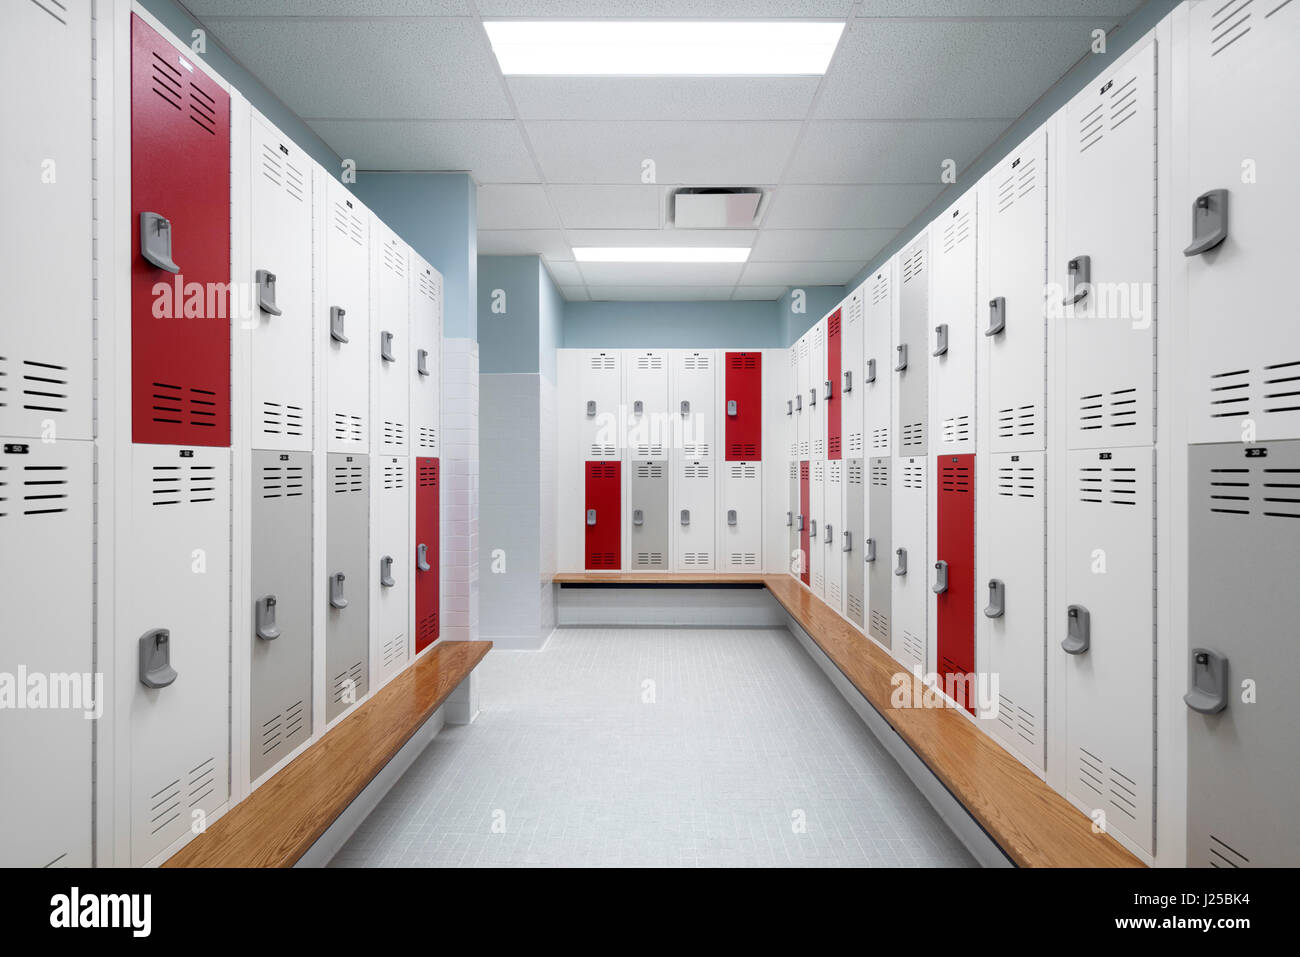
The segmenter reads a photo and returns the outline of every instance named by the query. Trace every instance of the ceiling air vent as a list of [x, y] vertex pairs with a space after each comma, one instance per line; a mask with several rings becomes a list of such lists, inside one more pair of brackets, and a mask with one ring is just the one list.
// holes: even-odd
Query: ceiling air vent
[[673, 219], [675, 227], [681, 229], [704, 229], [751, 228], [756, 224], [758, 210], [762, 197], [762, 191], [756, 188], [738, 187], [681, 188], [673, 195]]

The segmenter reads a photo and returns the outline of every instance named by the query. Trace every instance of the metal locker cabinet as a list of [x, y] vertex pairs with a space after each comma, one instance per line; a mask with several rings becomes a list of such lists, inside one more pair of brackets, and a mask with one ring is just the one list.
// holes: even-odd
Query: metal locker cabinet
[[839, 461], [842, 457], [842, 413], [841, 396], [842, 374], [842, 321], [843, 309], [836, 309], [826, 318], [826, 373], [822, 388], [823, 414], [826, 425], [826, 459]]
[[864, 538], [866, 494], [865, 481], [865, 461], [861, 458], [845, 458], [843, 527], [839, 535], [844, 584], [844, 615], [865, 632], [866, 585], [862, 546]]
[[679, 571], [706, 571], [715, 569], [715, 534], [714, 471], [713, 463], [706, 460], [682, 460], [677, 461], [674, 473], [674, 511], [670, 524], [672, 529], [674, 570]]
[[1041, 773], [1045, 768], [1046, 561], [1045, 454], [1041, 452], [989, 453], [987, 467], [981, 466], [986, 485], [976, 501], [978, 535], [977, 548], [976, 616], [980, 673], [998, 676], [996, 712], [982, 723], [1007, 748], [1017, 753]]
[[664, 460], [634, 460], [630, 464], [629, 498], [627, 519], [631, 570], [666, 570], [670, 569], [669, 484], [669, 463]]
[[415, 461], [415, 546], [413, 575], [415, 595], [415, 653], [419, 653], [437, 640], [440, 634], [440, 459], [431, 457], [417, 457]]
[[799, 464], [799, 508], [796, 520], [798, 530], [799, 570], [799, 578], [805, 586], [810, 585], [810, 574], [811, 558], [810, 554], [811, 498], [810, 463], [802, 460]]
[[812, 379], [811, 368], [811, 345], [812, 333], [808, 332], [796, 342], [798, 372], [794, 397], [797, 437], [797, 457], [802, 460], [808, 460], [811, 454], [812, 408], [809, 404], [810, 383]]
[[409, 447], [410, 415], [410, 316], [409, 249], [400, 238], [375, 217], [371, 217], [373, 266], [371, 274], [374, 285], [375, 314], [371, 326], [371, 368], [375, 383], [378, 442], [374, 452], [385, 455], [406, 455]]
[[253, 298], [248, 317], [250, 329], [249, 373], [251, 385], [251, 446], [256, 449], [311, 451], [313, 438], [313, 329], [312, 216], [314, 163], [297, 145], [257, 113], [252, 110], [250, 231]]
[[627, 381], [624, 410], [627, 420], [628, 437], [627, 442], [632, 457], [636, 459], [666, 459], [672, 439], [668, 406], [668, 354], [664, 352], [629, 352], [625, 356]]
[[804, 564], [800, 544], [802, 520], [800, 497], [800, 476], [801, 462], [791, 460], [788, 464], [788, 506], [787, 521], [788, 543], [787, 568], [793, 576], [797, 578], [802, 576]]
[[980, 332], [981, 364], [977, 375], [983, 406], [978, 414], [988, 416], [990, 450], [996, 452], [1036, 451], [1045, 449], [1046, 339], [1047, 333], [1044, 291], [1046, 281], [1047, 175], [1047, 133], [1041, 130], [992, 170], [984, 180], [985, 193], [980, 220], [982, 250], [987, 264], [987, 302], [977, 303], [977, 328]]
[[797, 404], [794, 397], [799, 393], [799, 349], [797, 343], [788, 350], [789, 371], [786, 406], [787, 447], [787, 458], [792, 461], [797, 461], [799, 457], [799, 429], [801, 418], [800, 411], [801, 399]]
[[326, 617], [326, 721], [332, 721], [352, 705], [365, 697], [369, 689], [369, 669], [368, 654], [370, 570], [369, 553], [369, 517], [370, 469], [368, 456], [329, 452], [327, 457], [326, 520], [326, 604], [323, 612]]
[[722, 571], [753, 572], [762, 570], [763, 507], [761, 463], [732, 461], [724, 464], [721, 485], [722, 500], [718, 515], [720, 567]]
[[[1188, 291], [1186, 302], [1190, 349], [1191, 442], [1242, 442], [1249, 421], [1259, 442], [1300, 437], [1300, 330], [1288, 310], [1277, 308], [1277, 284], [1294, 271], [1294, 213], [1300, 206], [1300, 187], [1292, 175], [1265, 175], [1264, 169], [1288, 162], [1300, 151], [1300, 132], [1294, 122], [1279, 119], [1265, 104], [1296, 102], [1298, 87], [1294, 54], [1300, 42], [1300, 8], [1276, 1], [1250, 10], [1250, 4], [1191, 4], [1187, 11], [1187, 33], [1175, 32], [1175, 43], [1186, 48], [1187, 74], [1174, 80], [1187, 89], [1185, 118], [1187, 126], [1188, 194], [1175, 197], [1172, 234], [1178, 247], [1187, 249]], [[1229, 210], [1226, 241], [1210, 246], [1219, 236], [1213, 215], [1222, 204], [1215, 191], [1224, 189]], [[1198, 216], [1200, 197], [1205, 197], [1207, 215]]]
[[621, 566], [620, 516], [621, 488], [621, 463], [617, 461], [587, 461], [585, 471], [585, 569], [590, 570], [618, 570]]
[[865, 282], [849, 296], [843, 308], [843, 325], [840, 376], [834, 384], [840, 396], [844, 457], [860, 458], [864, 456], [864, 413], [862, 369], [865, 351], [864, 332], [866, 321], [864, 302], [866, 287]]
[[579, 453], [586, 460], [616, 460], [621, 456], [622, 440], [622, 375], [621, 356], [618, 351], [596, 351], [583, 354], [579, 365], [578, 415], [582, 424], [579, 433]]
[[1153, 442], [1155, 203], [1155, 47], [1150, 41], [1079, 93], [1067, 106], [1061, 121], [1058, 261], [1051, 264], [1054, 287], [1049, 307], [1064, 314], [1063, 329], [1066, 362], [1066, 446], [1073, 449], [1149, 445]]
[[188, 837], [195, 821], [209, 818], [229, 799], [231, 524], [230, 453], [228, 449], [133, 445], [129, 492], [128, 559], [119, 564], [118, 657], [125, 686], [118, 690], [129, 697], [131, 864], [144, 866], [180, 838]]
[[443, 277], [418, 255], [410, 253], [411, 280], [410, 345], [408, 364], [410, 371], [410, 399], [413, 451], [422, 456], [437, 458], [439, 454], [441, 365], [442, 295]]
[[895, 565], [892, 532], [891, 457], [883, 456], [869, 459], [867, 525], [861, 550], [861, 559], [866, 567], [868, 615], [868, 634], [887, 648], [892, 646], [892, 595]]
[[976, 300], [976, 190], [971, 190], [937, 219], [933, 227], [935, 241], [930, 309], [931, 319], [928, 355], [931, 399], [930, 419], [937, 431], [933, 451], [951, 454], [973, 452], [975, 448]]
[[716, 401], [716, 365], [714, 352], [675, 350], [672, 354], [670, 382], [670, 417], [674, 423], [674, 448], [680, 455], [682, 460], [711, 460], [715, 457], [716, 429], [715, 405]]
[[[0, 326], [0, 411], [0, 435], [43, 437], [52, 422], [57, 439], [92, 438], [92, 83], [91, 6], [85, 3], [59, 9], [57, 16], [38, 4], [12, 4], [6, 9], [7, 25], [0, 38], [0, 58], [9, 77], [22, 78], [23, 93], [5, 97], [0, 109], [0, 123], [9, 132], [0, 162], [0, 204], [10, 225], [0, 242], [6, 278], [3, 291], [6, 319]], [[57, 281], [38, 281], [36, 277], [51, 277], [57, 267]]]
[[231, 269], [230, 256], [230, 98], [222, 87], [136, 15], [132, 13], [131, 145], [132, 261], [131, 354], [132, 438], [136, 443], [226, 446], [230, 444]]
[[895, 347], [889, 365], [896, 383], [894, 401], [896, 413], [895, 432], [897, 437], [894, 451], [900, 455], [925, 455], [928, 441], [928, 373], [932, 336], [930, 325], [928, 237], [925, 233], [903, 250], [899, 258], [900, 284], [897, 326], [894, 337]]
[[[1202, 560], [1191, 562], [1187, 701], [1188, 753], [1188, 864], [1192, 866], [1245, 867], [1300, 865], [1300, 832], [1294, 816], [1300, 786], [1300, 768], [1295, 759], [1295, 698], [1291, 688], [1300, 659], [1295, 638], [1300, 608], [1294, 577], [1300, 560], [1300, 440], [1252, 446], [1235, 443], [1195, 446], [1190, 450], [1189, 551]], [[1202, 664], [1194, 656], [1203, 652], [1209, 657]]]
[[867, 281], [866, 288], [869, 292], [869, 301], [865, 304], [864, 355], [861, 379], [864, 425], [864, 439], [872, 457], [889, 457], [892, 452], [892, 387], [895, 376], [891, 371], [897, 363], [893, 346], [894, 328], [893, 280], [897, 259], [892, 259], [883, 268]]
[[825, 462], [822, 516], [818, 531], [820, 545], [821, 567], [825, 582], [825, 600], [830, 607], [838, 612], [843, 612], [843, 573], [841, 553], [843, 498], [843, 460]]
[[[412, 557], [411, 534], [409, 457], [384, 455], [375, 459], [379, 472], [376, 485], [377, 522], [372, 542], [371, 556], [375, 629], [371, 636], [371, 660], [378, 666], [373, 685], [379, 687], [404, 667], [409, 658], [409, 649]], [[425, 563], [432, 565], [428, 560], [429, 543], [421, 541], [415, 546], [417, 562], [419, 544], [425, 544]]]
[[809, 376], [803, 399], [809, 423], [810, 459], [825, 461], [827, 454], [827, 420], [826, 413], [827, 403], [823, 397], [827, 378], [827, 340], [828, 320], [825, 316], [809, 331]]
[[324, 373], [325, 379], [327, 452], [365, 454], [369, 448], [369, 386], [372, 349], [369, 282], [369, 259], [370, 213], [340, 182], [323, 173], [325, 204], [323, 216], [324, 242], [324, 300], [317, 307], [322, 328], [317, 334], [325, 350]]
[[245, 639], [250, 645], [250, 779], [256, 780], [312, 735], [312, 465], [310, 452], [253, 451], [250, 554], [251, 602], [243, 623]]
[[937, 456], [936, 461], [936, 541], [935, 564], [931, 572], [935, 607], [937, 668], [951, 697], [973, 714], [979, 702], [971, 695], [975, 666], [975, 505], [976, 501], [975, 454]]
[[[0, 603], [4, 609], [4, 626], [0, 630], [0, 669], [11, 675], [78, 675], [79, 707], [25, 709], [11, 701], [0, 715], [0, 767], [6, 768], [6, 784], [0, 791], [0, 865], [10, 867], [91, 866], [92, 734], [95, 723], [84, 716], [95, 711], [99, 692], [93, 685], [94, 559], [94, 446], [88, 441], [34, 442], [5, 435], [0, 458]], [[26, 678], [15, 677], [15, 690], [25, 703], [29, 692]]]
[[811, 576], [811, 586], [814, 594], [824, 599], [826, 592], [826, 577], [824, 565], [825, 547], [822, 541], [826, 515], [826, 462], [821, 460], [813, 460], [811, 464], [810, 503], [810, 516], [807, 521], [809, 532], [809, 550], [808, 554]]
[[891, 649], [896, 659], [908, 667], [927, 668], [927, 626], [930, 592], [930, 578], [927, 560], [927, 459], [922, 457], [894, 458], [892, 465], [891, 523], [892, 553], [882, 555], [877, 548], [878, 560], [884, 560], [892, 577], [891, 630], [895, 640], [891, 640]]
[[1103, 809], [1109, 831], [1122, 833], [1149, 852], [1153, 845], [1154, 734], [1152, 696], [1154, 674], [1153, 559], [1153, 453], [1148, 447], [1067, 452], [1065, 606], [1054, 609], [1047, 625], [1056, 655], [1065, 655], [1067, 646], [1074, 650], [1065, 662], [1067, 795], [1087, 812]]
[[725, 352], [724, 408], [725, 456], [726, 461], [760, 462], [762, 457], [762, 353], [752, 352]]

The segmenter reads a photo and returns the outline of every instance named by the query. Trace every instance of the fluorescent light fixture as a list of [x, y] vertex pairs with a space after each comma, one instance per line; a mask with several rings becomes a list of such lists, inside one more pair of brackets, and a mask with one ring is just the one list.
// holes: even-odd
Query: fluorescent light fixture
[[824, 75], [844, 27], [843, 22], [815, 21], [640, 21], [630, 20], [574, 21], [484, 21], [484, 26], [504, 75], [695, 76]]
[[677, 247], [658, 246], [654, 247], [574, 247], [573, 252], [577, 262], [632, 263], [743, 263], [747, 260], [751, 250], [747, 247]]

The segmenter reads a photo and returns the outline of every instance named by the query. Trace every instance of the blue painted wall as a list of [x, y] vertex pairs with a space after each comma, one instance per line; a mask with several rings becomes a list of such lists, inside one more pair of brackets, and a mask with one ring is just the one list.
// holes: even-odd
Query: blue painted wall
[[[841, 302], [852, 289], [856, 288], [856, 284], [851, 286], [812, 286], [794, 287], [778, 300], [776, 306], [782, 321], [785, 339], [782, 345], [790, 346], [819, 320]], [[799, 290], [803, 291], [803, 312], [796, 312], [798, 297], [794, 294]]]
[[[480, 374], [515, 373], [537, 373], [539, 369], [539, 283], [540, 259], [534, 256], [478, 256], [478, 333], [480, 364]], [[503, 297], [505, 312], [492, 312], [493, 301], [501, 302]]]
[[773, 302], [686, 301], [682, 302], [568, 302], [565, 306], [562, 347], [594, 348], [748, 347], [753, 348], [785, 346], [784, 329]]
[[556, 380], [556, 350], [562, 342], [566, 303], [548, 271], [539, 262], [538, 327], [538, 350], [539, 372], [553, 384]]

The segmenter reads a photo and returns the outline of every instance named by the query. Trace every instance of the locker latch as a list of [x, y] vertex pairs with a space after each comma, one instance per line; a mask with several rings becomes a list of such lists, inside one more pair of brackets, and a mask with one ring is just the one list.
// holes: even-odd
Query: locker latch
[[348, 607], [348, 601], [344, 596], [344, 585], [345, 577], [344, 573], [340, 572], [331, 576], [329, 580], [329, 604], [336, 609], [342, 609]]
[[342, 343], [348, 343], [349, 339], [345, 332], [345, 320], [346, 310], [341, 307], [335, 306], [330, 306], [330, 335], [333, 340]]
[[737, 510], [731, 508], [727, 513], [727, 522], [728, 526], [737, 526]]
[[787, 511], [787, 519], [785, 523], [787, 527], [792, 527], [794, 522], [793, 515], [792, 511]]
[[142, 212], [140, 220], [140, 232], [141, 254], [145, 259], [156, 267], [172, 273], [178, 273], [180, 267], [172, 260], [172, 229], [170, 221], [160, 214], [152, 212]]
[[381, 360], [391, 362], [395, 361], [395, 357], [393, 353], [393, 343], [394, 337], [392, 332], [386, 331], [381, 331], [380, 348]]
[[802, 392], [794, 397], [795, 409], [796, 411], [801, 412], [802, 410]]
[[683, 509], [680, 513], [680, 524], [687, 527], [690, 523], [690, 509]]
[[643, 400], [635, 400], [633, 403], [633, 411], [634, 415], [641, 416], [643, 413]]
[[906, 576], [907, 572], [907, 550], [904, 548], [898, 548], [896, 551], [896, 566], [894, 571], [894, 575], [899, 577]]
[[1225, 709], [1228, 703], [1228, 658], [1215, 650], [1204, 648], [1193, 648], [1192, 652], [1189, 681], [1190, 688], [1183, 700], [1191, 709], [1204, 714], [1215, 714]]
[[1068, 305], [1076, 304], [1085, 298], [1090, 290], [1090, 256], [1080, 256], [1070, 260], [1067, 264], [1067, 289], [1063, 304]]
[[848, 393], [852, 391], [852, 373], [849, 369], [842, 372], [843, 380], [842, 393]]
[[1061, 647], [1067, 653], [1073, 655], [1079, 655], [1088, 651], [1090, 647], [1090, 612], [1082, 605], [1070, 605], [1067, 609], [1067, 637], [1061, 641]]
[[809, 403], [810, 407], [815, 406], [817, 399], [817, 390], [814, 388], [809, 390], [810, 403]]
[[897, 361], [893, 371], [900, 372], [906, 370], [908, 363], [908, 348], [906, 344], [900, 344], [896, 346], [897, 356]]
[[823, 532], [823, 543], [828, 544], [833, 543], [833, 526], [828, 523], [824, 525]]
[[1205, 253], [1222, 243], [1228, 237], [1228, 221], [1229, 193], [1227, 189], [1215, 189], [1202, 194], [1193, 201], [1193, 242], [1183, 250], [1184, 255], [1189, 257]]
[[863, 383], [874, 383], [876, 380], [876, 360], [872, 358], [867, 360], [865, 374], [864, 372]]
[[831, 380], [824, 380], [823, 397], [828, 400], [833, 399], [833, 384]]
[[644, 526], [644, 515], [643, 510], [638, 508], [633, 510], [633, 526]]
[[802, 531], [805, 526], [805, 520], [803, 515], [799, 514], [797, 517], [797, 530]]
[[935, 582], [931, 590], [937, 595], [945, 594], [948, 590], [949, 584], [949, 568], [948, 563], [944, 560], [937, 560], [934, 565], [935, 571]]
[[737, 400], [732, 399], [727, 401], [727, 415], [730, 417], [735, 417], [738, 413], [738, 405]]
[[680, 404], [680, 415], [686, 416], [690, 414], [690, 400], [682, 400]]
[[164, 627], [146, 632], [139, 640], [139, 681], [148, 688], [163, 688], [176, 681], [177, 673], [170, 663], [170, 631]]
[[266, 270], [257, 270], [255, 276], [257, 288], [258, 307], [264, 312], [273, 316], [281, 316], [282, 310], [276, 305], [276, 275]]
[[426, 544], [421, 543], [417, 545], [417, 559], [416, 566], [419, 571], [429, 571], [431, 567], [427, 559], [427, 553], [428, 549]]
[[794, 407], [793, 400], [787, 400], [787, 416], [792, 415]]
[[276, 617], [277, 598], [273, 595], [267, 595], [256, 602], [255, 617], [255, 630], [258, 638], [264, 640], [274, 640], [280, 637], [280, 631], [277, 626]]
[[381, 557], [380, 566], [380, 582], [381, 586], [390, 588], [395, 586], [396, 582], [392, 575], [393, 563], [393, 559], [391, 555], [386, 555]]
[[814, 517], [809, 520], [810, 530], [810, 536], [815, 542], [817, 538], [817, 521]]
[[597, 415], [597, 405], [595, 400], [588, 400], [586, 403], [586, 415], [590, 417]]
[[428, 368], [428, 350], [420, 348], [417, 352], [417, 373], [423, 376], [429, 376], [430, 372]]
[[876, 542], [874, 538], [868, 537], [864, 543], [864, 563], [872, 563], [876, 561]]
[[989, 603], [983, 611], [984, 615], [989, 618], [999, 618], [1004, 616], [1005, 610], [1005, 585], [1003, 581], [991, 578], [988, 584], [989, 594]]
[[842, 552], [848, 553], [852, 551], [852, 535], [851, 531], [843, 531], [841, 536], [843, 541]]
[[935, 326], [935, 346], [931, 356], [937, 357], [946, 354], [948, 350], [948, 323], [943, 323]]
[[989, 324], [985, 331], [984, 335], [988, 337], [998, 335], [1004, 331], [1006, 322], [1005, 304], [1005, 297], [995, 297], [989, 301]]
[[596, 526], [596, 509], [586, 509], [586, 524], [589, 526]]

